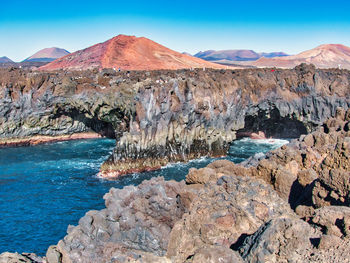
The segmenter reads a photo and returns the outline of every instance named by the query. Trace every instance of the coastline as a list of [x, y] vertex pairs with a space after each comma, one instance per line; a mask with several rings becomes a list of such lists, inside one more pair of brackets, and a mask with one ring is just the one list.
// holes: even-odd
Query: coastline
[[13, 147], [33, 146], [34, 145], [49, 143], [64, 141], [74, 140], [85, 139], [91, 139], [102, 138], [101, 134], [90, 132], [84, 132], [82, 133], [77, 133], [64, 135], [54, 136], [38, 135], [29, 137], [21, 138], [8, 138], [0, 139], [0, 148]]
[[129, 159], [117, 162], [118, 163], [112, 163], [109, 161], [107, 161], [101, 165], [100, 172], [96, 175], [100, 178], [108, 180], [116, 180], [122, 177], [130, 174], [137, 173], [153, 171], [159, 170], [171, 163], [183, 162], [186, 163], [193, 160], [203, 157], [218, 158], [227, 156], [228, 149], [225, 149], [225, 151], [220, 151], [215, 153], [210, 151], [207, 155], [195, 154], [187, 154], [185, 159], [183, 156], [176, 156], [171, 159], [165, 158], [159, 158], [151, 159], [153, 158], [133, 159]]

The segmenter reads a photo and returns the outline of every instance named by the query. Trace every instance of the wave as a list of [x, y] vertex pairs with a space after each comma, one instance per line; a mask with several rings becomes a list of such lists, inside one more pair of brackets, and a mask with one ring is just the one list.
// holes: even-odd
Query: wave
[[280, 147], [284, 145], [289, 143], [290, 141], [286, 139], [277, 139], [273, 138], [265, 139], [258, 139], [244, 138], [235, 142], [245, 142], [255, 144], [263, 144], [270, 145], [278, 147]]

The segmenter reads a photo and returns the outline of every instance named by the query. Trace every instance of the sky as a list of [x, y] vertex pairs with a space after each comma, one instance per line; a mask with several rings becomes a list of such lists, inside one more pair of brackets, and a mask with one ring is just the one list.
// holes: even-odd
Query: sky
[[325, 0], [318, 0], [258, 1], [254, 0], [240, 1], [204, 0], [200, 1], [180, 0], [171, 1], [105, 0], [62, 0], [58, 1], [48, 0], [0, 0], [0, 56], [6, 56], [15, 61], [21, 61], [43, 48], [52, 47], [60, 47], [72, 52], [103, 42], [119, 34], [142, 36], [149, 38], [163, 45], [180, 52], [187, 52], [192, 54], [209, 49], [219, 50], [230, 49], [252, 49], [259, 52], [283, 51], [290, 54], [296, 54], [326, 43], [338, 43], [350, 46], [350, 1]]

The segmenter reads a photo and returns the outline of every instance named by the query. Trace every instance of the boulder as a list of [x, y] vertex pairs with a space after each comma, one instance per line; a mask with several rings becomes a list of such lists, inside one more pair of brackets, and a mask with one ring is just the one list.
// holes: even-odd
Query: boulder
[[244, 260], [251, 263], [266, 262], [305, 262], [305, 259], [312, 249], [311, 239], [314, 234], [312, 228], [305, 222], [299, 219], [291, 218], [285, 218], [281, 217], [270, 220], [263, 225], [251, 236], [247, 237], [239, 251]]
[[312, 223], [322, 227], [323, 232], [328, 235], [333, 235], [339, 237], [346, 238], [350, 238], [350, 208], [342, 206], [326, 206], [315, 210], [312, 219]]
[[[0, 263], [34, 263], [35, 261], [30, 258], [20, 254], [16, 253], [13, 253], [5, 252], [0, 254]], [[42, 262], [41, 260], [40, 262]]]
[[205, 246], [205, 247], [198, 249], [193, 256], [190, 256], [190, 259], [185, 262], [200, 263], [233, 263], [243, 263], [243, 260], [238, 253], [229, 248], [220, 246]]
[[[89, 211], [84, 217], [80, 219], [78, 227], [68, 227], [68, 235], [58, 243], [57, 249], [62, 256], [64, 262], [81, 262], [85, 263], [94, 262], [108, 262], [118, 255], [124, 255], [126, 251], [134, 251], [133, 253], [149, 252], [155, 256], [162, 256], [166, 253], [170, 232], [174, 225], [182, 216], [186, 209], [184, 203], [194, 197], [189, 194], [196, 189], [189, 186], [188, 194], [183, 194], [183, 201], [181, 201], [180, 193], [184, 193], [187, 188], [184, 182], [165, 181], [161, 176], [144, 182], [138, 186], [128, 186], [121, 189], [116, 189], [112, 188], [104, 197], [107, 208], [100, 211]], [[49, 254], [54, 258], [58, 255], [54, 252]]]
[[261, 180], [249, 177], [227, 176], [223, 176], [216, 182], [207, 183], [198, 193], [196, 199], [194, 199], [189, 211], [184, 214], [181, 220], [176, 222], [171, 232], [168, 244], [167, 255], [173, 262], [183, 262], [189, 257], [195, 254], [197, 250], [209, 246], [218, 246], [228, 248], [236, 243], [242, 235], [252, 234], [262, 225], [269, 220], [282, 215], [295, 217], [287, 202], [283, 201], [271, 187]]

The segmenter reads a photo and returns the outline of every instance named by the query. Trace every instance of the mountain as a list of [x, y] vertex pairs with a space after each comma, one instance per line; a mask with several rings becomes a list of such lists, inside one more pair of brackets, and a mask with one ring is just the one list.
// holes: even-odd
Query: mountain
[[191, 56], [193, 55], [187, 52], [182, 52], [182, 54], [190, 56]]
[[289, 56], [289, 55], [283, 52], [272, 52], [268, 53], [264, 52], [262, 52], [257, 54], [261, 55], [259, 56], [262, 57], [270, 58], [277, 57], [282, 57]]
[[50, 62], [67, 55], [71, 53], [67, 51], [67, 50], [59, 48], [54, 47], [50, 48], [46, 48], [39, 51], [33, 55], [24, 60], [23, 62]]
[[14, 63], [12, 60], [5, 56], [1, 57], [0, 58], [0, 63]]
[[51, 70], [68, 69], [75, 70], [97, 68], [112, 68], [126, 70], [149, 70], [168, 69], [199, 68], [205, 67], [212, 68], [223, 68], [223, 66], [205, 61], [204, 60], [176, 52], [161, 45], [151, 40], [144, 37], [140, 37], [119, 35], [107, 41], [73, 53], [50, 63], [40, 68], [42, 70]]
[[208, 50], [203, 52], [199, 52], [193, 56], [209, 61], [218, 61], [222, 60], [231, 61], [253, 61], [258, 59], [264, 56], [265, 57], [267, 57], [288, 56], [288, 55], [282, 52], [262, 53], [258, 53], [252, 50], [247, 50], [241, 49], [243, 50], [218, 50], [220, 51], [212, 50]]
[[235, 61], [257, 60], [260, 56], [257, 53], [252, 50], [222, 50], [218, 51], [214, 50], [206, 50], [208, 51], [200, 52], [194, 55], [196, 57], [201, 58], [208, 61], [228, 60]]
[[310, 50], [302, 52], [296, 55], [286, 57], [270, 58], [262, 58], [252, 63], [253, 66], [262, 67], [271, 67], [292, 68], [302, 63], [314, 64], [317, 68], [336, 68], [338, 67], [350, 69], [350, 48], [346, 46], [339, 44], [324, 44]]

